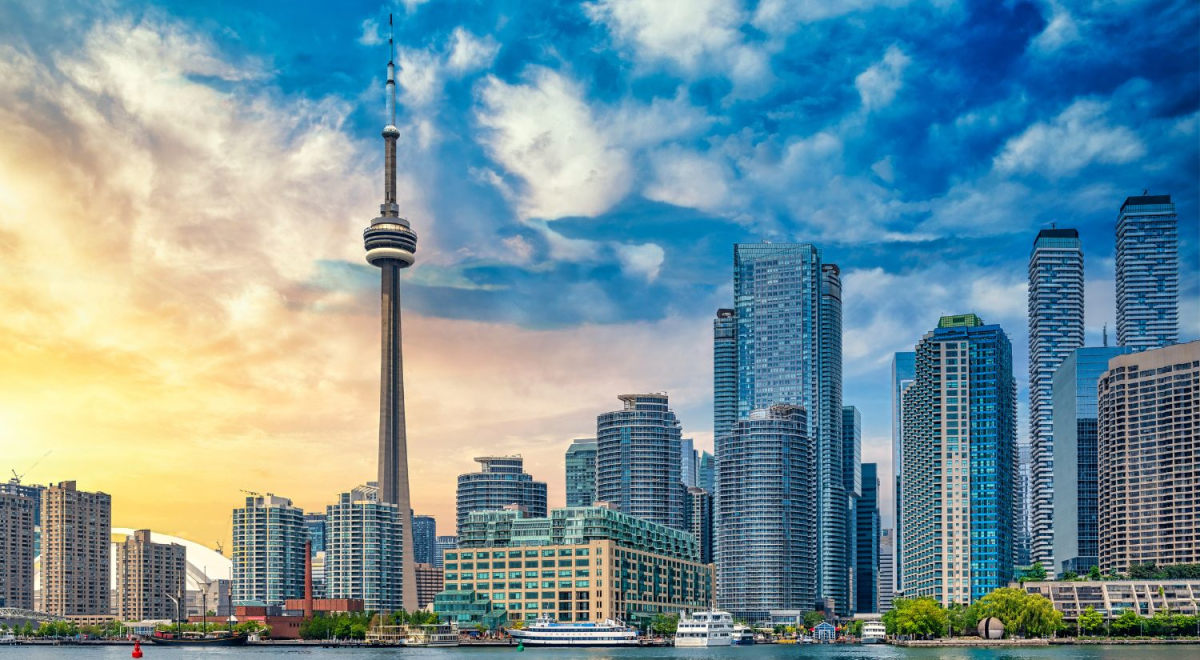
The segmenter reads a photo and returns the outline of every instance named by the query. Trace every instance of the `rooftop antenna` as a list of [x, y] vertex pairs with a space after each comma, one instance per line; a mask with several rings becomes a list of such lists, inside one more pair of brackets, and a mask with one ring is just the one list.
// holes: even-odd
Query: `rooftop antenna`
[[1107, 324], [1105, 323], [1102, 330], [1103, 336], [1103, 346], [1106, 347], [1108, 346]]
[[1148, 189], [1144, 189], [1143, 192], [1143, 196], [1147, 196], [1148, 194]]

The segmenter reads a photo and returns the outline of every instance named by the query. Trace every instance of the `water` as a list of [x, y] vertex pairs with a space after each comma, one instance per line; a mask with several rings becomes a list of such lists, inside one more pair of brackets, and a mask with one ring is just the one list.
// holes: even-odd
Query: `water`
[[[763, 645], [706, 649], [644, 648], [630, 649], [600, 649], [528, 648], [517, 657], [515, 647], [470, 648], [390, 648], [384, 649], [352, 648], [342, 649], [250, 646], [219, 649], [167, 648], [146, 645], [143, 660], [191, 660], [359, 660], [486, 660], [504, 658], [527, 660], [753, 660], [1025, 660], [1181, 660], [1200, 657], [1200, 646], [1109, 646], [1006, 648], [936, 648], [914, 649], [877, 645]], [[0, 648], [0, 660], [124, 660], [130, 657], [132, 647], [120, 646], [96, 647], [59, 647], [18, 646]]]

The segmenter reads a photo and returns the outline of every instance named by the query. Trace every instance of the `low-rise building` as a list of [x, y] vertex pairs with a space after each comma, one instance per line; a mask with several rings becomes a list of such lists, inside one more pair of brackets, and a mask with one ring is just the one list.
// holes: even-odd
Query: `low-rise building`
[[416, 579], [418, 608], [423, 609], [432, 604], [437, 593], [443, 590], [443, 583], [444, 569], [426, 563], [416, 563], [414, 567]]
[[1116, 617], [1129, 609], [1142, 616], [1151, 616], [1158, 612], [1168, 612], [1172, 614], [1195, 615], [1200, 613], [1200, 580], [1128, 580], [1090, 581], [1060, 581], [1026, 582], [1019, 586], [1029, 593], [1041, 594], [1052, 602], [1053, 606], [1062, 613], [1065, 620], [1074, 620], [1089, 606], [1099, 613]]
[[528, 518], [513, 510], [470, 514], [464, 523], [458, 549], [445, 552], [445, 590], [435, 599], [435, 611], [442, 615], [444, 598], [449, 592], [474, 592], [473, 602], [484, 599], [493, 606], [504, 607], [510, 621], [549, 616], [561, 621], [602, 621], [609, 618], [641, 623], [658, 614], [710, 608], [713, 595], [713, 566], [700, 564], [698, 542], [690, 533], [630, 516], [609, 508], [596, 506], [554, 509], [549, 517]]

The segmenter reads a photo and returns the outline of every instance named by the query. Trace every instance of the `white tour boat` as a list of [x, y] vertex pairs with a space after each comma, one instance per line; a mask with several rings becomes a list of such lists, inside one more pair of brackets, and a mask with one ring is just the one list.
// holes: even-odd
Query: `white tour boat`
[[874, 644], [883, 643], [886, 639], [886, 629], [884, 624], [879, 621], [866, 621], [863, 626], [861, 641], [864, 644]]
[[678, 624], [674, 643], [676, 647], [707, 647], [730, 646], [733, 641], [734, 626], [732, 617], [729, 613], [721, 611], [705, 611], [695, 613], [691, 616], [682, 618]]
[[733, 645], [751, 645], [755, 644], [755, 637], [754, 632], [750, 627], [740, 624], [735, 625], [731, 637]]
[[590, 647], [636, 646], [639, 642], [637, 630], [624, 625], [622, 622], [610, 619], [601, 623], [589, 622], [559, 622], [547, 617], [540, 617], [523, 629], [509, 628], [508, 633], [515, 639], [527, 646], [557, 646]]

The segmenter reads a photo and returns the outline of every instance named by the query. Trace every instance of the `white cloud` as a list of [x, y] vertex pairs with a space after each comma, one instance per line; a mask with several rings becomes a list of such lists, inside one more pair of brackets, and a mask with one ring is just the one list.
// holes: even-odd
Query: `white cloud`
[[409, 106], [423, 106], [439, 99], [443, 86], [441, 75], [442, 63], [441, 58], [436, 54], [426, 50], [402, 48], [398, 54], [398, 62], [397, 83], [403, 92], [400, 101]]
[[1080, 40], [1080, 28], [1069, 11], [1055, 2], [1049, 6], [1051, 17], [1043, 31], [1031, 42], [1031, 49], [1035, 52], [1043, 54], [1050, 53], [1070, 43]]
[[375, 19], [368, 18], [363, 21], [361, 27], [362, 32], [358, 40], [360, 44], [369, 46], [384, 43], [383, 37], [380, 31], [378, 23]]
[[1107, 119], [1109, 104], [1094, 100], [1082, 99], [1074, 102], [1050, 122], [1040, 122], [1031, 126], [1020, 135], [1009, 140], [994, 162], [995, 168], [1001, 172], [1036, 173], [1046, 176], [1059, 177], [1072, 174], [1094, 162], [1109, 164], [1128, 163], [1146, 154], [1146, 147], [1136, 133], [1124, 126], [1112, 126]]
[[457, 27], [453, 32], [452, 37], [453, 42], [446, 63], [449, 69], [458, 73], [463, 73], [488, 68], [499, 50], [499, 45], [494, 38], [489, 35], [481, 39], [472, 34], [461, 27]]
[[[752, 23], [755, 27], [771, 34], [790, 33], [798, 23], [811, 23], [878, 8], [896, 8], [912, 4], [913, 0], [762, 0], [756, 7]], [[953, 4], [954, 0], [934, 0], [928, 3], [937, 6], [948, 6]]]
[[620, 245], [616, 246], [617, 255], [624, 272], [643, 277], [649, 282], [655, 281], [664, 262], [665, 255], [664, 251], [659, 245], [652, 243], [637, 245]]
[[452, 33], [448, 44], [430, 49], [401, 48], [398, 54], [398, 63], [397, 83], [403, 91], [400, 101], [411, 107], [421, 108], [439, 103], [447, 79], [455, 79], [489, 68], [501, 46], [490, 35], [482, 39], [458, 26]]
[[860, 95], [864, 108], [867, 112], [890, 105], [902, 84], [904, 71], [912, 60], [894, 43], [887, 50], [881, 61], [871, 66], [856, 77], [855, 85]]
[[894, 170], [891, 156], [889, 155], [872, 164], [871, 169], [879, 178], [891, 184], [894, 180]]
[[655, 178], [642, 193], [649, 199], [683, 207], [689, 207], [711, 212], [726, 208], [733, 202], [730, 198], [727, 180], [730, 176], [728, 169], [720, 160], [721, 156], [688, 151], [676, 146], [672, 146], [654, 153], [650, 159]]

